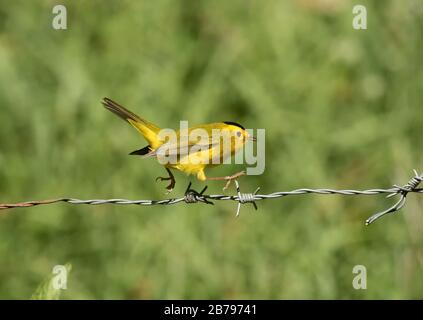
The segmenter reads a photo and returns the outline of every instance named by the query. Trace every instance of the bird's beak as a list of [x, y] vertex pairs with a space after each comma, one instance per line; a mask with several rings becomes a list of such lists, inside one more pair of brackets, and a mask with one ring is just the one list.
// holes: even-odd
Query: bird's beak
[[254, 142], [258, 141], [257, 140], [255, 137], [251, 136], [249, 136], [249, 140]]

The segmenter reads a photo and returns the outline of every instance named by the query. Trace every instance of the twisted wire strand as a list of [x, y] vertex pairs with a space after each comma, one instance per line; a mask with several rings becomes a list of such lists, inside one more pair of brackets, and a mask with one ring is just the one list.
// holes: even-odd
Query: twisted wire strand
[[158, 200], [139, 200], [117, 199], [96, 199], [84, 200], [72, 198], [62, 198], [47, 200], [35, 201], [31, 201], [9, 204], [0, 204], [0, 210], [7, 209], [29, 207], [51, 204], [61, 202], [77, 205], [81, 204], [90, 205], [116, 204], [117, 205], [140, 205], [144, 206], [159, 205], [173, 205], [183, 202], [188, 204], [200, 202], [213, 205], [213, 201], [234, 201], [238, 202], [236, 216], [239, 216], [241, 204], [252, 203], [257, 211], [256, 201], [268, 199], [272, 199], [289, 196], [309, 194], [353, 196], [358, 195], [365, 195], [369, 196], [381, 194], [387, 194], [387, 197], [392, 197], [396, 195], [400, 195], [400, 199], [391, 207], [383, 211], [376, 213], [366, 220], [366, 225], [369, 225], [386, 214], [395, 212], [401, 209], [405, 204], [408, 193], [423, 193], [423, 188], [417, 188], [419, 184], [423, 181], [423, 173], [419, 175], [414, 169], [414, 176], [403, 186], [394, 185], [393, 187], [386, 189], [375, 189], [361, 190], [345, 189], [339, 190], [322, 188], [318, 189], [302, 188], [289, 191], [283, 191], [266, 194], [258, 194], [260, 188], [258, 188], [252, 193], [241, 193], [239, 183], [235, 180], [237, 195], [231, 195], [214, 194], [208, 195], [204, 194], [207, 188], [206, 185], [200, 193], [192, 189], [190, 181], [183, 197]]

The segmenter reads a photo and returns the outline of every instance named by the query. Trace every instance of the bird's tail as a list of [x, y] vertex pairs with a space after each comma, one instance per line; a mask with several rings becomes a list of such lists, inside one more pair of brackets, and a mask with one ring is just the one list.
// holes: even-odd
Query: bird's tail
[[158, 135], [160, 128], [153, 124], [143, 119], [112, 100], [108, 98], [104, 98], [102, 101], [103, 106], [121, 118], [127, 121], [141, 133], [148, 142], [151, 148], [156, 149], [160, 144], [158, 137]]

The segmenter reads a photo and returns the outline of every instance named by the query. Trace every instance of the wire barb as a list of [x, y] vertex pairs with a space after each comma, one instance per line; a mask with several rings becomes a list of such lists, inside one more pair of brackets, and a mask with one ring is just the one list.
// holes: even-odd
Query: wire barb
[[368, 218], [364, 224], [369, 225], [378, 219], [387, 214], [395, 212], [400, 210], [404, 206], [406, 202], [406, 198], [409, 192], [414, 192], [421, 189], [417, 189], [418, 185], [423, 181], [423, 172], [420, 176], [415, 169], [413, 171], [415, 176], [410, 179], [408, 183], [403, 186], [393, 185], [396, 191], [391, 193], [386, 197], [392, 197], [399, 194], [400, 198], [395, 204], [386, 210], [377, 213]]
[[203, 194], [203, 193], [207, 190], [208, 186], [205, 186], [200, 193], [195, 190], [191, 189], [191, 187], [192, 183], [190, 181], [189, 184], [185, 192], [184, 196], [184, 200], [186, 203], [190, 203], [205, 202], [203, 203], [214, 205], [214, 203], [208, 200]]
[[407, 195], [410, 193], [423, 193], [423, 188], [418, 188], [419, 184], [423, 181], [423, 173], [419, 175], [414, 169], [414, 176], [403, 186], [395, 185], [388, 189], [379, 189], [357, 190], [346, 189], [342, 190], [326, 189], [313, 189], [305, 188], [288, 191], [283, 191], [266, 194], [258, 194], [259, 188], [252, 193], [241, 193], [238, 181], [234, 179], [237, 193], [236, 195], [224, 195], [220, 194], [214, 195], [208, 195], [204, 194], [208, 186], [205, 186], [200, 193], [192, 189], [190, 181], [183, 197], [157, 200], [139, 200], [117, 199], [99, 199], [83, 200], [71, 198], [62, 198], [50, 200], [32, 201], [9, 204], [0, 204], [0, 210], [51, 204], [59, 202], [63, 202], [76, 205], [78, 204], [93, 205], [113, 204], [120, 205], [141, 205], [145, 206], [158, 205], [171, 205], [179, 203], [187, 203], [187, 204], [200, 202], [213, 205], [212, 201], [223, 200], [235, 201], [238, 202], [236, 216], [239, 216], [241, 204], [252, 203], [257, 211], [257, 206], [256, 201], [279, 198], [287, 196], [303, 195], [305, 194], [338, 195], [349, 196], [364, 195], [371, 196], [381, 194], [386, 194], [389, 198], [400, 194], [400, 199], [392, 206], [386, 210], [376, 213], [366, 220], [366, 225], [369, 225], [386, 214], [398, 211], [405, 205]]
[[236, 215], [238, 218], [239, 214], [241, 205], [247, 203], [252, 203], [256, 211], [258, 209], [255, 201], [255, 197], [257, 193], [260, 189], [260, 187], [257, 188], [254, 193], [241, 193], [239, 184], [237, 180], [235, 180], [235, 182], [238, 198], [238, 203]]

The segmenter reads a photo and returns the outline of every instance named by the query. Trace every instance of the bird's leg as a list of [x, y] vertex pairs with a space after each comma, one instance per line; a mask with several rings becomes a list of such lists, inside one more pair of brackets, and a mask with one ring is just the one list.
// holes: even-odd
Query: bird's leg
[[246, 172], [245, 171], [241, 171], [239, 172], [229, 176], [221, 177], [206, 177], [207, 180], [227, 180], [227, 182], [223, 190], [226, 190], [229, 186], [232, 181], [233, 180], [246, 174]]
[[158, 177], [156, 178], [156, 182], [159, 181], [163, 181], [170, 180], [170, 184], [165, 188], [169, 191], [166, 193], [170, 193], [173, 189], [176, 183], [176, 181], [171, 171], [167, 168], [166, 169], [167, 173], [168, 171], [169, 176], [167, 177]]

